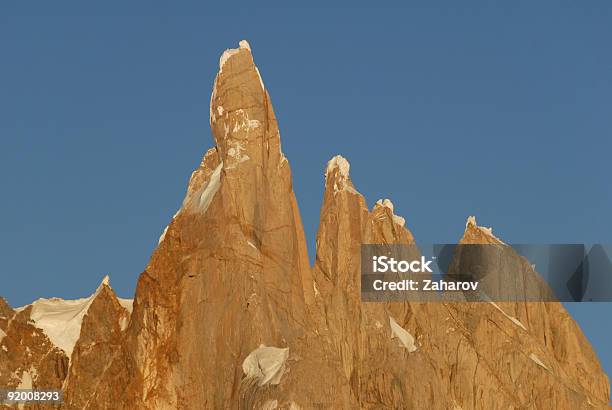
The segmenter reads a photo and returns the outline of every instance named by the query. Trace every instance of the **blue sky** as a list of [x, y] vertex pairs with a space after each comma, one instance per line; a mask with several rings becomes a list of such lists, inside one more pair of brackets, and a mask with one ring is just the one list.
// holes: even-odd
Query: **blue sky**
[[[603, 0], [587, 2], [436, 2], [387, 3], [382, 7], [304, 2], [297, 8], [279, 2], [260, 5], [195, 2], [108, 2], [85, 5], [81, 2], [1, 2], [0, 11], [0, 170], [2, 234], [0, 238], [0, 292], [13, 305], [22, 305], [42, 296], [81, 297], [92, 292], [107, 272], [118, 294], [129, 298], [161, 232], [182, 201], [189, 175], [213, 141], [208, 126], [208, 103], [220, 52], [248, 38], [279, 118], [284, 150], [292, 165], [294, 184], [312, 253], [323, 189], [323, 171], [327, 160], [339, 152], [350, 160], [352, 180], [371, 205], [380, 197], [390, 197], [420, 243], [451, 242], [460, 238], [467, 215], [474, 215], [508, 243], [612, 243], [612, 191], [610, 187], [610, 154], [612, 146], [612, 3]], [[594, 345], [609, 375], [612, 370], [610, 303], [568, 306]]]

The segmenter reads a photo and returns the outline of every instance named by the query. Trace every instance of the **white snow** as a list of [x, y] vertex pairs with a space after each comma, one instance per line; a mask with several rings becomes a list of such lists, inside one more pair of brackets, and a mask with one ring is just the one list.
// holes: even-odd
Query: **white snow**
[[220, 58], [219, 65], [219, 69], [221, 73], [222, 70], [224, 65], [230, 57], [238, 53], [240, 49], [226, 49], [222, 54]]
[[313, 289], [315, 296], [315, 297], [319, 297], [320, 295], [320, 293], [318, 289], [316, 281], [313, 280]]
[[23, 371], [19, 385], [18, 384], [17, 389], [32, 389], [33, 383], [33, 376], [35, 377], [36, 373], [36, 370], [31, 367], [29, 370], [25, 370]]
[[[228, 165], [224, 168], [226, 169], [234, 169], [239, 164], [249, 160], [251, 158], [246, 154], [242, 154], [239, 148], [230, 148], [228, 151], [228, 156], [229, 156], [236, 159], [236, 161], [233, 161], [233, 165]], [[227, 162], [230, 163], [230, 161]]]
[[239, 47], [242, 49], [246, 49], [250, 51], [251, 51], [251, 49], [250, 45], [247, 40], [243, 39], [244, 40], [239, 41]]
[[[43, 298], [39, 299], [32, 303], [31, 320], [35, 322], [35, 326], [41, 329], [49, 338], [54, 345], [66, 352], [67, 356], [70, 358], [73, 349], [80, 335], [82, 321], [92, 302], [102, 289], [104, 285], [109, 286], [109, 277], [105, 276], [95, 293], [89, 297], [75, 300], [66, 300], [59, 298], [53, 298], [49, 299]], [[131, 300], [124, 299], [120, 299], [120, 302], [124, 307], [129, 305], [131, 310]]]
[[252, 242], [247, 240], [247, 242], [252, 248], [257, 249], [257, 248]]
[[236, 54], [242, 49], [247, 49], [250, 53], [251, 49], [249, 43], [245, 40], [241, 40], [239, 43], [239, 48], [233, 49], [226, 49], [223, 53], [220, 58], [219, 67], [220, 71], [222, 71], [223, 66], [227, 61], [230, 57]]
[[259, 78], [260, 84], [262, 88], [262, 90], [265, 90], [265, 88], [262, 77], [257, 67], [255, 67], [255, 70]]
[[[236, 116], [240, 116], [236, 121], [232, 130], [233, 133], [237, 133], [241, 130], [245, 130], [247, 133], [252, 130], [260, 127], [261, 123], [257, 120], [251, 120], [249, 117], [248, 112], [245, 112], [242, 108], [235, 111]], [[227, 137], [227, 132], [226, 135]]]
[[340, 155], [336, 155], [329, 161], [327, 165], [325, 174], [326, 180], [328, 175], [335, 169], [338, 168], [341, 176], [348, 179], [350, 168], [350, 164], [345, 158]]
[[[391, 210], [393, 222], [401, 226], [405, 226], [405, 220], [403, 217], [394, 214], [394, 205], [390, 199], [379, 199], [376, 203], [376, 204], [387, 208]], [[385, 218], [380, 218], [383, 219]]]
[[119, 321], [119, 325], [122, 332], [123, 331], [127, 328], [129, 322], [129, 318], [127, 317], [121, 317]]
[[498, 310], [507, 318], [510, 320], [518, 326], [525, 330], [527, 330], [525, 326], [517, 319], [516, 318], [509, 315], [494, 302], [493, 301], [489, 301], [490, 305], [491, 304]]
[[405, 219], [403, 217], [395, 215], [393, 215], [393, 221], [397, 224], [401, 226], [404, 226], [405, 224]]
[[481, 232], [490, 237], [494, 239], [502, 244], [504, 244], [504, 242], [502, 241], [493, 234], [493, 228], [491, 227], [478, 226], [477, 224], [476, 217], [474, 216], [469, 216], [466, 221], [465, 230], [466, 230], [471, 226], [477, 229]]
[[391, 200], [389, 199], [379, 199], [376, 203], [381, 206], [386, 207], [390, 209], [393, 214], [394, 211], [394, 206]]
[[131, 299], [117, 298], [120, 305], [124, 308], [131, 314], [133, 309], [133, 299]]
[[406, 348], [409, 352], [413, 352], [417, 350], [414, 337], [406, 330], [399, 325], [394, 319], [393, 317], [389, 316], [391, 331], [392, 331], [391, 338], [398, 338], [400, 346]]
[[281, 378], [285, 371], [285, 367], [286, 361], [289, 355], [289, 348], [267, 347], [261, 343], [260, 347], [252, 351], [245, 359], [242, 365], [243, 372], [248, 377], [252, 377], [258, 379], [258, 385], [261, 386], [268, 384], [276, 385], [280, 383]]
[[[33, 382], [37, 377], [37, 371], [32, 365], [29, 370], [24, 370], [21, 376], [19, 385], [15, 388], [19, 390], [21, 389], [28, 390], [33, 388]], [[20, 402], [17, 406], [20, 410], [24, 408], [26, 403]]]
[[7, 347], [3, 345], [2, 347], [2, 351], [3, 350], [6, 352], [8, 352], [8, 348]]
[[465, 227], [465, 229], [467, 229], [471, 226], [477, 227], [477, 224], [475, 216], [468, 216]]
[[349, 181], [347, 181], [349, 177], [350, 165], [348, 161], [343, 157], [339, 155], [335, 155], [328, 163], [325, 172], [325, 180], [327, 185], [329, 175], [336, 169], [338, 169], [338, 177], [334, 179], [334, 195], [341, 191], [347, 191], [353, 194], [360, 195], [359, 192], [354, 189]]
[[190, 195], [187, 195], [183, 203], [182, 208], [192, 212], [205, 213], [213, 199], [220, 186], [220, 177], [223, 166], [223, 162], [221, 162], [213, 172], [208, 181], [200, 187], [197, 191]]
[[479, 227], [479, 229], [490, 236], [493, 236], [492, 231], [492, 227]]
[[[220, 57], [219, 64], [219, 73], [221, 73], [226, 62], [234, 55], [238, 53], [241, 49], [247, 50], [251, 53], [251, 48], [247, 40], [240, 40], [238, 48], [230, 49], [225, 50]], [[216, 121], [216, 117], [213, 111], [213, 103], [216, 97], [217, 75], [215, 78], [213, 86], [213, 90], [211, 94], [209, 114], [209, 119], [210, 125]], [[264, 84], [261, 76], [256, 66], [255, 68], [256, 72], [259, 78], [260, 83], [263, 91], [265, 89]], [[217, 110], [220, 116], [223, 115], [224, 110], [223, 107], [218, 107]]]
[[213, 88], [211, 94], [209, 108], [209, 123], [212, 128], [212, 123], [216, 121], [216, 117], [213, 113], [213, 103], [216, 96], [216, 92], [217, 78], [219, 76], [216, 76], [214, 81]]
[[158, 245], [161, 244], [161, 243], [165, 238], [169, 226], [166, 226], [160, 237], [158, 241]]
[[540, 366], [550, 371], [550, 370], [539, 358], [535, 353], [531, 353], [529, 356], [530, 359]]

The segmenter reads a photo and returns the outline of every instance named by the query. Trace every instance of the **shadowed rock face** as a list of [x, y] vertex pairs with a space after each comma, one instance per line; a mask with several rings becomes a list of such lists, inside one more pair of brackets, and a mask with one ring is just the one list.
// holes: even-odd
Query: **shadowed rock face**
[[[414, 238], [389, 200], [380, 201], [370, 210], [350, 179], [348, 162], [340, 156], [331, 159], [325, 173], [325, 187], [314, 268], [309, 266], [303, 229], [293, 189], [289, 164], [282, 152], [278, 127], [269, 96], [245, 41], [223, 54], [211, 97], [209, 119], [216, 146], [206, 152], [199, 167], [192, 174], [182, 206], [167, 227], [139, 280], [131, 315], [104, 282], [88, 305], [70, 361], [29, 319], [31, 307], [17, 314], [0, 299], [0, 329], [7, 334], [0, 346], [9, 346], [10, 357], [0, 349], [0, 386], [18, 382], [5, 376], [31, 368], [23, 346], [36, 347], [36, 362], [50, 386], [64, 386], [66, 409], [189, 409], [432, 408], [436, 409], [505, 408], [607, 408], [609, 383], [582, 332], [558, 303], [362, 303], [360, 292], [360, 247], [362, 243], [415, 244]], [[503, 243], [469, 218], [461, 243]], [[28, 334], [37, 335], [20, 346], [13, 335], [23, 338]]]

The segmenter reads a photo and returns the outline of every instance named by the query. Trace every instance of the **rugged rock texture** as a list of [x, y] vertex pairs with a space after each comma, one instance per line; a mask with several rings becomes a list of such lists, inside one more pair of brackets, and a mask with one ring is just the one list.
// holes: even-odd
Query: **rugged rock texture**
[[[210, 122], [215, 142], [191, 177], [183, 204], [163, 233], [158, 246], [139, 279], [132, 314], [105, 281], [91, 298], [79, 302], [80, 322], [66, 321], [69, 338], [49, 326], [40, 312], [45, 303], [16, 312], [0, 301], [0, 348], [0, 385], [13, 386], [22, 382], [24, 372], [36, 369], [33, 385], [41, 382], [65, 388], [65, 409], [343, 409], [366, 408], [378, 409], [607, 408], [610, 385], [589, 345], [580, 330], [559, 303], [426, 303], [420, 302], [362, 303], [360, 292], [360, 245], [365, 243], [414, 244], [414, 238], [389, 200], [378, 201], [371, 211], [349, 178], [349, 163], [338, 155], [327, 166], [315, 265], [310, 267], [299, 212], [293, 191], [289, 163], [282, 153], [278, 126], [269, 97], [246, 42], [241, 42], [239, 48], [224, 52], [211, 96]], [[460, 243], [487, 243], [503, 246], [501, 241], [470, 217]], [[33, 308], [40, 323], [27, 322]]]
[[[594, 352], [579, 328], [559, 302], [538, 302], [518, 303], [500, 302], [491, 304], [495, 315], [507, 317], [520, 328], [512, 327], [516, 334], [516, 341], [514, 345], [503, 346], [504, 354], [512, 357], [524, 354], [535, 363], [548, 371], [543, 374], [535, 372], [527, 373], [527, 378], [521, 382], [525, 385], [534, 384], [533, 400], [540, 408], [548, 407], [549, 403], [554, 403], [558, 409], [571, 404], [570, 408], [577, 408], [587, 403], [602, 405], [608, 403], [610, 398], [609, 381], [603, 372]], [[475, 219], [470, 217], [466, 225], [466, 230], [460, 241], [461, 244], [478, 243], [504, 243], [493, 235], [490, 229], [477, 226]], [[464, 313], [474, 310], [472, 304], [459, 304]], [[484, 336], [478, 341], [483, 351], [487, 348]], [[525, 392], [516, 392], [520, 396], [525, 396]], [[474, 329], [477, 335], [479, 329]], [[512, 256], [518, 259], [519, 255]], [[543, 394], [540, 390], [548, 392]]]
[[[72, 353], [70, 366], [67, 378], [64, 383], [64, 390], [65, 398], [63, 408], [70, 409], [83, 409], [88, 408], [92, 399], [99, 405], [105, 402], [105, 398], [93, 396], [100, 378], [121, 348], [123, 332], [128, 324], [130, 312], [121, 304], [108, 284], [103, 283], [96, 293], [82, 322], [79, 338]], [[111, 409], [112, 403], [106, 402], [106, 407]]]
[[[15, 311], [0, 298], [0, 386], [25, 389], [63, 389], [65, 396], [63, 408], [74, 409], [87, 408], [89, 399], [106, 368], [118, 349], [122, 347], [122, 332], [126, 329], [131, 311], [131, 301], [117, 298], [110, 286], [107, 276], [92, 296], [78, 300], [48, 299], [40, 299]], [[15, 408], [33, 409], [54, 407], [50, 405], [14, 405]], [[104, 402], [103, 398], [95, 397], [96, 402]], [[113, 407], [109, 403], [107, 408]]]
[[[135, 369], [135, 374], [119, 378], [128, 381], [126, 408], [193, 408], [260, 407], [269, 402], [284, 406], [297, 405], [309, 407], [319, 398], [336, 407], [350, 403], [348, 386], [313, 325], [314, 318], [307, 307], [314, 302], [314, 292], [302, 226], [293, 190], [289, 165], [281, 150], [279, 131], [270, 100], [257, 71], [247, 44], [242, 42], [239, 49], [226, 51], [222, 57], [211, 100], [210, 122], [217, 146], [207, 152], [200, 167], [193, 174], [182, 206], [165, 232], [138, 284], [133, 313], [125, 342], [126, 352], [121, 359], [127, 369]], [[245, 376], [243, 361], [261, 345], [289, 350], [277, 384], [256, 375]], [[121, 405], [122, 397], [114, 387], [114, 375], [101, 383], [102, 388]]]
[[[360, 303], [359, 283], [360, 273], [360, 243], [413, 243], [412, 235], [403, 227], [404, 221], [393, 214], [393, 205], [387, 200], [378, 202], [369, 213], [364, 200], [355, 189], [348, 176], [348, 162], [336, 156], [329, 164], [326, 175], [326, 188], [317, 243], [317, 257], [314, 272], [315, 279], [336, 353], [341, 358], [345, 376], [350, 380], [352, 393], [361, 408], [566, 408], [606, 407], [609, 400], [609, 383], [590, 347], [574, 322], [558, 303]], [[504, 244], [487, 228], [478, 227], [474, 218], [469, 218], [460, 244]]]
[[[8, 389], [60, 389], [67, 373], [68, 365], [68, 358], [62, 350], [53, 345], [43, 331], [35, 326], [29, 318], [31, 307], [16, 312], [5, 303], [4, 299], [0, 298], [0, 387]], [[34, 409], [39, 407], [34, 405], [22, 406], [15, 405], [11, 408], [30, 408]], [[0, 405], [0, 407], [9, 408], [11, 407]]]

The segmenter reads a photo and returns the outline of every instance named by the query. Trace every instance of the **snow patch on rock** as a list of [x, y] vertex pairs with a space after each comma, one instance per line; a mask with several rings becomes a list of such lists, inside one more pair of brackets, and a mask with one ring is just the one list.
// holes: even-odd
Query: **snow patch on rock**
[[279, 384], [283, 374], [285, 373], [286, 362], [289, 355], [289, 348], [268, 347], [262, 344], [260, 347], [254, 350], [247, 356], [243, 362], [242, 367], [244, 373], [247, 377], [254, 378], [258, 381], [258, 386], [263, 386], [268, 384], [275, 385]]
[[389, 316], [390, 325], [392, 333], [390, 338], [397, 338], [401, 347], [403, 347], [407, 349], [409, 353], [413, 352], [417, 350], [414, 337], [406, 330], [399, 325], [394, 319], [393, 317]]
[[326, 179], [331, 174], [333, 170], [337, 168], [341, 177], [348, 178], [350, 169], [350, 164], [345, 158], [340, 155], [335, 155], [328, 163], [326, 169], [325, 175]]
[[251, 49], [250, 45], [247, 40], [243, 39], [244, 40], [239, 41], [239, 47], [242, 49], [246, 49], [250, 51], [251, 51]]
[[485, 235], [497, 241], [502, 244], [504, 244], [504, 242], [502, 241], [494, 235], [493, 234], [493, 228], [491, 227], [478, 226], [475, 216], [468, 216], [467, 221], [466, 219], [465, 229], [466, 231], [470, 228], [476, 229]]
[[315, 297], [319, 297], [320, 295], [319, 289], [318, 289], [316, 281], [313, 280], [313, 289]]
[[393, 220], [396, 224], [401, 226], [405, 226], [405, 219], [402, 217], [397, 215], [393, 215]]
[[390, 209], [393, 214], [394, 210], [394, 205], [390, 199], [380, 199], [376, 202], [377, 204]]
[[131, 299], [117, 298], [117, 299], [121, 306], [125, 309], [131, 314], [133, 309], [133, 299]]
[[327, 185], [330, 176], [337, 168], [337, 176], [334, 180], [334, 195], [341, 191], [346, 191], [355, 194], [360, 195], [359, 192], [354, 189], [349, 179], [350, 164], [345, 158], [339, 155], [336, 155], [328, 162], [325, 173], [325, 180]]
[[498, 310], [507, 318], [517, 325], [518, 326], [525, 330], [527, 330], [525, 326], [517, 319], [514, 317], [509, 315], [500, 307], [494, 302], [493, 301], [489, 301], [490, 305], [491, 304]]
[[[109, 286], [109, 278], [107, 274], [102, 281], [94, 294], [87, 298], [83, 298], [74, 300], [66, 300], [59, 298], [53, 298], [49, 299], [43, 298], [37, 300], [31, 304], [32, 308], [30, 317], [37, 327], [43, 331], [55, 346], [63, 350], [70, 359], [75, 344], [80, 336], [82, 321], [92, 303], [104, 286]], [[129, 305], [131, 310], [131, 300], [122, 299], [122, 305]], [[22, 311], [26, 306], [20, 308]]]
[[228, 61], [230, 57], [238, 53], [240, 49], [226, 49], [222, 54], [220, 58], [219, 64], [219, 68], [220, 72], [222, 71], [224, 64]]
[[539, 358], [535, 353], [531, 353], [529, 356], [530, 359], [540, 366], [549, 371], [551, 370], [539, 359]]
[[239, 109], [235, 111], [236, 117], [240, 117], [236, 119], [236, 121], [232, 130], [233, 133], [236, 133], [242, 130], [246, 131], [247, 133], [252, 130], [260, 127], [261, 125], [260, 121], [254, 119], [250, 119], [248, 113], [242, 109]]
[[212, 128], [212, 122], [216, 122], [216, 118], [213, 112], [213, 105], [216, 94], [217, 77], [215, 77], [215, 78], [211, 94], [209, 106], [209, 123]]
[[258, 76], [262, 90], [266, 90], [265, 89], [264, 83], [262, 77], [257, 67], [255, 67], [255, 70]]
[[164, 230], [158, 240], [158, 245], [162, 243], [165, 238], [169, 226], [166, 226]]
[[33, 385], [33, 381], [36, 377], [36, 373], [37, 373], [35, 369], [31, 367], [29, 370], [25, 370], [23, 371], [19, 385], [18, 384], [17, 389], [32, 389]]
[[223, 166], [223, 162], [221, 162], [212, 173], [208, 181], [199, 188], [196, 192], [187, 195], [183, 203], [182, 208], [193, 213], [205, 213], [213, 199], [220, 186], [220, 177]]
[[[247, 154], [243, 154], [243, 151], [246, 151], [245, 147], [238, 141], [230, 141], [230, 147], [227, 153], [228, 157], [235, 159], [237, 161], [231, 161], [234, 165], [227, 165], [225, 169], [230, 169], [235, 168], [237, 164], [244, 162], [250, 159], [250, 158]], [[230, 161], [226, 161], [229, 163]]]
[[249, 43], [245, 40], [241, 40], [239, 43], [239, 48], [231, 49], [226, 49], [222, 54], [220, 58], [219, 65], [219, 70], [222, 71], [224, 65], [228, 60], [230, 57], [238, 53], [241, 49], [245, 49], [249, 51], [250, 53], [251, 49]]
[[394, 214], [394, 205], [390, 199], [380, 199], [375, 203], [378, 205], [390, 209], [392, 215], [392, 219], [394, 223], [401, 226], [405, 226], [405, 220], [403, 217]]
[[477, 227], [477, 224], [475, 216], [468, 216], [465, 227], [466, 231], [469, 227]]
[[122, 332], [127, 328], [129, 321], [129, 317], [125, 316], [119, 319], [119, 325]]

